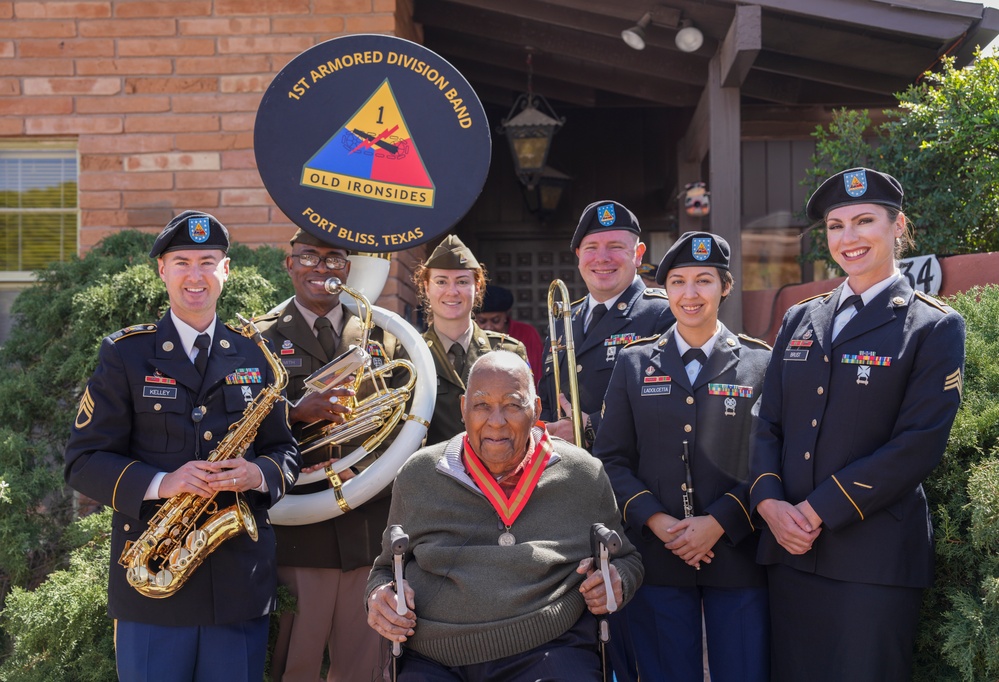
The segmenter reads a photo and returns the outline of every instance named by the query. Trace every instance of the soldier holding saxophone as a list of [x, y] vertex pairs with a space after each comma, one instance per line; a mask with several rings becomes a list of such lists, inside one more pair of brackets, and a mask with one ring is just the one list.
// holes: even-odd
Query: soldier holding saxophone
[[[275, 540], [266, 512], [295, 484], [300, 459], [278, 394], [284, 381], [277, 379], [276, 364], [259, 345], [217, 319], [216, 304], [229, 272], [227, 229], [210, 214], [187, 210], [169, 222], [150, 250], [169, 295], [170, 309], [159, 322], [133, 326], [106, 337], [101, 344], [98, 365], [84, 392], [65, 453], [67, 483], [82, 493], [114, 509], [107, 610], [116, 623], [116, 655], [119, 679], [143, 682], [242, 680], [262, 680], [270, 614], [276, 599]], [[118, 563], [126, 547], [144, 549], [143, 543], [129, 545], [147, 537], [148, 521], [164, 506], [183, 496], [199, 499], [214, 497], [209, 507], [236, 511], [218, 516], [235, 527], [206, 555], [202, 542], [218, 535], [218, 529], [200, 527], [190, 534], [185, 530], [169, 561], [126, 567]], [[207, 461], [233, 426], [245, 425], [251, 416], [255, 418], [230, 459]], [[178, 574], [190, 556], [199, 556], [193, 572]]]

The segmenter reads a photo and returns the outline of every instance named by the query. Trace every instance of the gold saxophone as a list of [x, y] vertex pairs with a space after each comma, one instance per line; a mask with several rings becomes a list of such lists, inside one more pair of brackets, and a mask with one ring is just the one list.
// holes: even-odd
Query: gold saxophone
[[[257, 540], [256, 521], [246, 501], [237, 492], [235, 505], [220, 510], [214, 495], [207, 498], [191, 493], [181, 493], [166, 501], [149, 522], [147, 530], [134, 542], [127, 543], [118, 563], [126, 568], [127, 582], [140, 593], [150, 598], [166, 598], [179, 590], [210, 553], [226, 540], [246, 531], [253, 540]], [[261, 349], [276, 378], [275, 384], [265, 387], [246, 408], [241, 419], [232, 425], [216, 449], [211, 452], [207, 461], [221, 461], [241, 457], [253, 443], [260, 425], [276, 403], [283, 399], [282, 392], [288, 381], [288, 375], [283, 365], [267, 347], [266, 342], [252, 322], [238, 315], [242, 326], [241, 333], [255, 342]]]

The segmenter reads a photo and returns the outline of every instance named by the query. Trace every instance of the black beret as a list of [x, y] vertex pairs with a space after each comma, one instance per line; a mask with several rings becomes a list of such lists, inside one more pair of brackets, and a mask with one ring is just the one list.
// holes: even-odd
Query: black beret
[[472, 253], [456, 235], [448, 235], [435, 249], [424, 264], [428, 268], [434, 268], [450, 270], [479, 269], [480, 265]]
[[228, 229], [213, 216], [200, 211], [186, 210], [172, 219], [161, 232], [156, 239], [149, 254], [150, 258], [156, 258], [170, 251], [196, 249], [217, 249], [226, 254], [230, 245]]
[[723, 237], [707, 232], [694, 231], [684, 233], [671, 247], [661, 261], [656, 272], [656, 282], [661, 285], [665, 282], [669, 271], [675, 268], [690, 266], [706, 265], [728, 270], [731, 251], [728, 243]]
[[485, 293], [480, 312], [486, 313], [491, 312], [504, 312], [508, 311], [513, 307], [514, 299], [512, 292], [509, 289], [488, 283]]
[[309, 245], [324, 248], [332, 248], [344, 250], [348, 255], [352, 255], [352, 251], [344, 247], [324, 241], [315, 236], [311, 233], [299, 228], [288, 243], [293, 246], [297, 244]]
[[638, 235], [641, 231], [638, 220], [632, 212], [620, 203], [608, 200], [603, 200], [590, 204], [583, 210], [569, 246], [573, 250], [578, 248], [585, 235], [612, 230], [626, 230]]
[[836, 174], [824, 181], [808, 200], [806, 207], [806, 214], [809, 219], [815, 221], [824, 219], [830, 210], [845, 205], [863, 203], [879, 204], [901, 210], [904, 192], [900, 182], [890, 175], [868, 168], [852, 168]]

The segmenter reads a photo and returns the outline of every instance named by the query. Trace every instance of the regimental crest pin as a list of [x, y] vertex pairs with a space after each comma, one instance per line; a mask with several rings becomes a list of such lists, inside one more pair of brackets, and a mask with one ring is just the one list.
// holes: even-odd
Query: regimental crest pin
[[203, 243], [207, 241], [210, 235], [210, 225], [207, 216], [189, 218], [188, 223], [189, 237], [196, 243]]
[[692, 241], [692, 255], [695, 260], [700, 261], [706, 261], [710, 256], [712, 243], [710, 238], [694, 238]]
[[865, 170], [862, 169], [857, 171], [844, 174], [843, 179], [846, 193], [852, 197], [859, 197], [865, 194], [868, 188], [868, 183]]
[[613, 204], [606, 204], [598, 207], [596, 213], [598, 220], [602, 226], [607, 227], [613, 225], [616, 219], [616, 212]]
[[858, 366], [857, 378], [856, 383], [862, 385], [869, 385], [870, 376], [871, 372], [871, 366], [867, 365]]
[[645, 373], [647, 376], [651, 376], [655, 372], [655, 368], [651, 365], [646, 368]]

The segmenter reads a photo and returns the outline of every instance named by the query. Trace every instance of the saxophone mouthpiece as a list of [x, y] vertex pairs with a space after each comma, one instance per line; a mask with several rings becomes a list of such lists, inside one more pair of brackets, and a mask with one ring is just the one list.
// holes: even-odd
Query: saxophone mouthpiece
[[261, 343], [262, 341], [260, 333], [252, 320], [247, 318], [236, 312], [236, 316], [242, 327], [242, 334], [247, 337], [252, 339], [256, 343]]
[[342, 282], [338, 278], [334, 277], [329, 277], [324, 283], [324, 287], [327, 293], [335, 295], [341, 293], [342, 289]]

